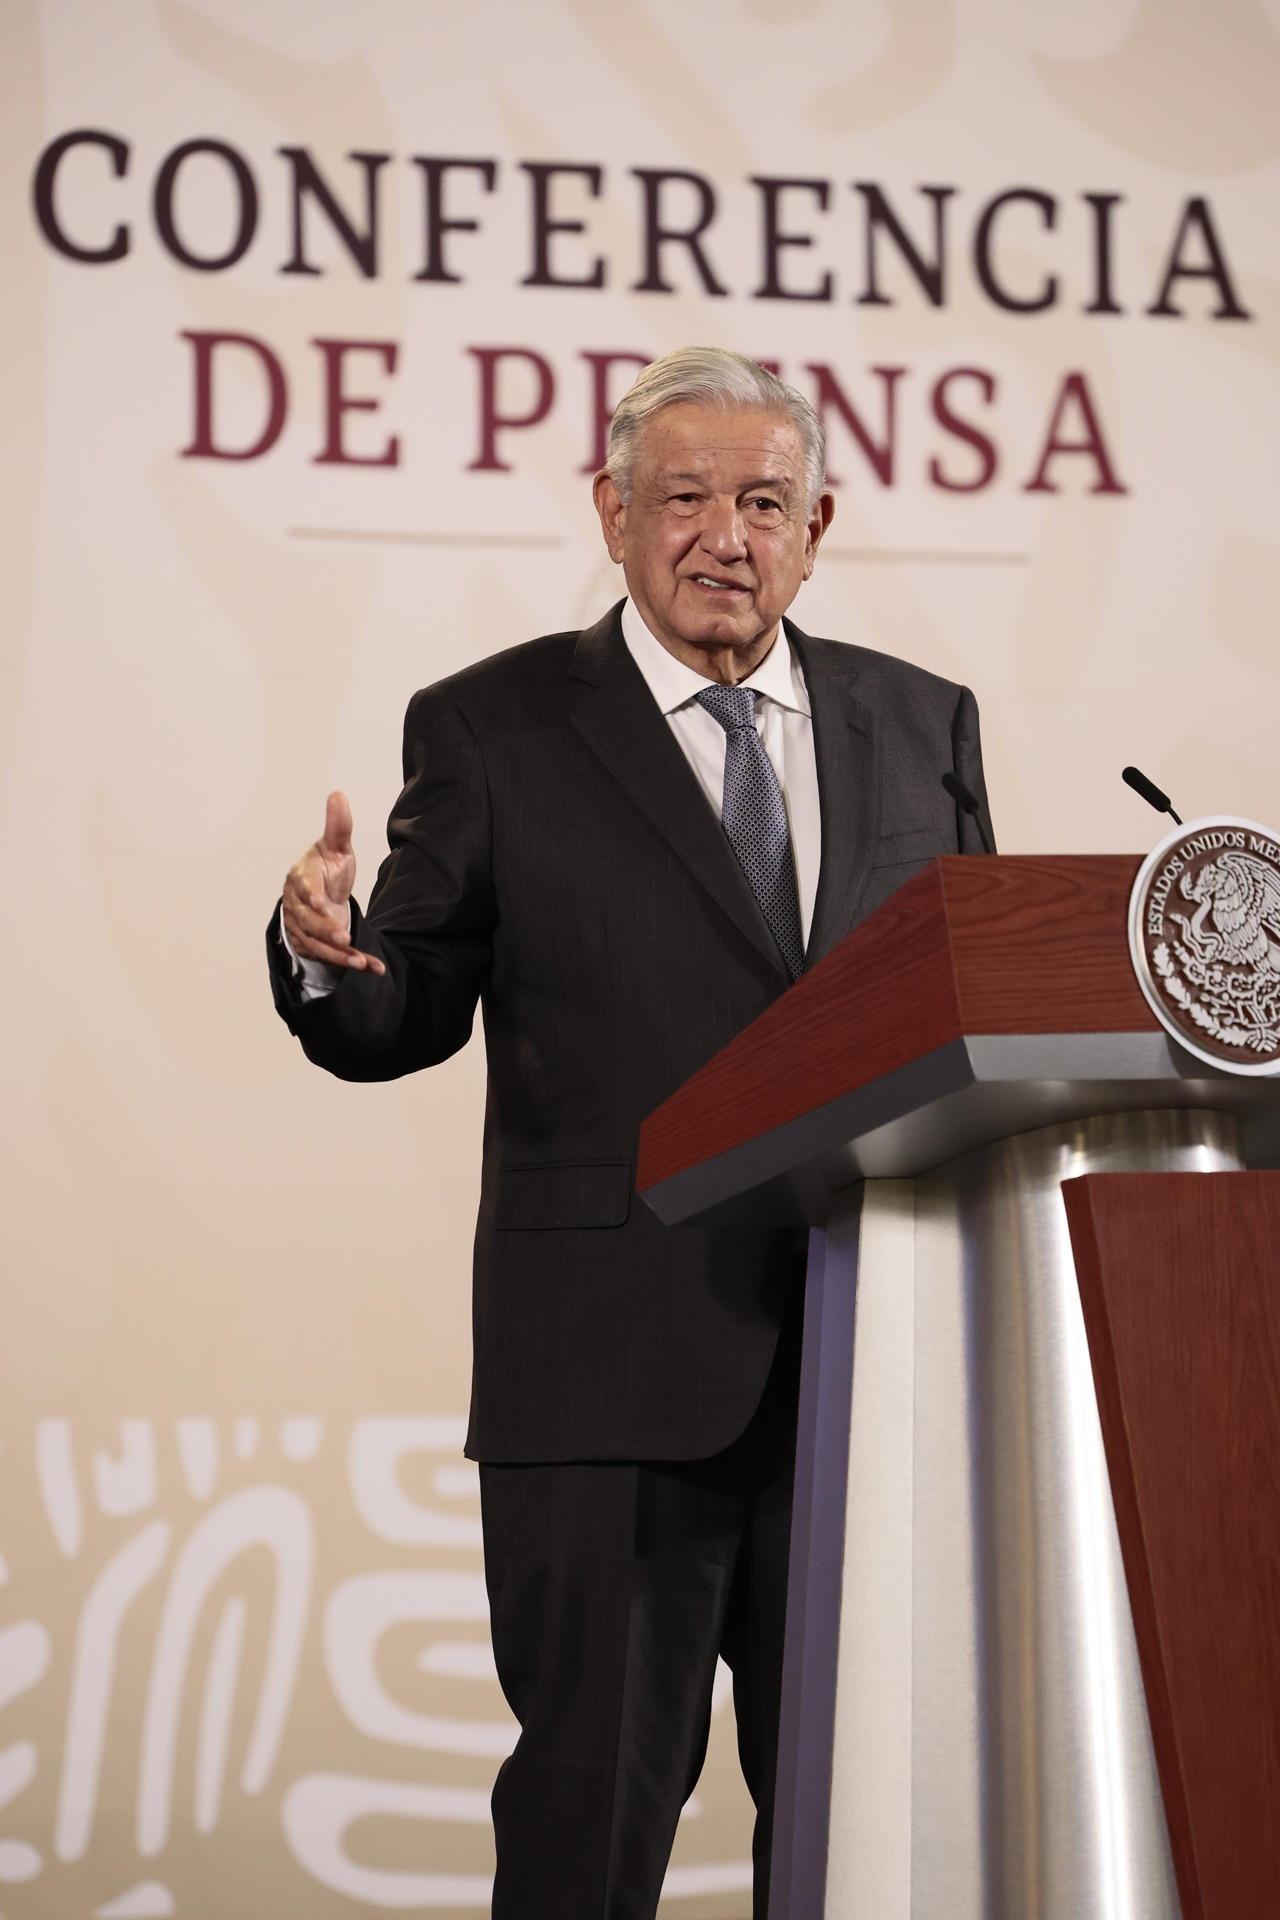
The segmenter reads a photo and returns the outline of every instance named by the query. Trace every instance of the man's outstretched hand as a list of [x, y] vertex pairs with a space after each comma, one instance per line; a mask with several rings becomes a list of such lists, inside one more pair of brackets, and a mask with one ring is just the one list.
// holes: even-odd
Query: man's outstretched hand
[[380, 975], [385, 973], [384, 962], [351, 946], [349, 900], [354, 886], [356, 866], [351, 837], [353, 822], [346, 794], [332, 791], [327, 798], [324, 833], [289, 870], [283, 886], [282, 903], [284, 926], [295, 954], [353, 970], [367, 970]]

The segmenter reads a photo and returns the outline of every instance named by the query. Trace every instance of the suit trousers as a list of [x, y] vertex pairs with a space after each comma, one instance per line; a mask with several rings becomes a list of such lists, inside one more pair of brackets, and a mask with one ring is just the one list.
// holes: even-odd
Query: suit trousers
[[753, 1847], [755, 1920], [766, 1915], [777, 1751], [800, 1351], [801, 1288], [795, 1287], [762, 1401], [745, 1432], [726, 1450], [701, 1461], [480, 1466], [485, 1558], [495, 1657], [503, 1689], [522, 1729], [516, 1746], [500, 1771], [492, 1797], [497, 1861], [493, 1920], [654, 1920], [681, 1809], [693, 1789], [705, 1758], [717, 1655], [731, 1668], [740, 1761], [757, 1810]]

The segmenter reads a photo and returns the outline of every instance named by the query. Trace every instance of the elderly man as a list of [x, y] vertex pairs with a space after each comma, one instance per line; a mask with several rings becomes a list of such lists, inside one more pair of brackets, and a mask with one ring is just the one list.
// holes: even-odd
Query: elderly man
[[386, 1079], [446, 1058], [467, 1040], [478, 999], [484, 1012], [489, 1088], [474, 1274], [474, 1375], [468, 1452], [479, 1461], [494, 1656], [522, 1733], [495, 1786], [495, 1915], [507, 1920], [652, 1920], [682, 1805], [702, 1766], [717, 1655], [732, 1667], [742, 1767], [757, 1806], [755, 1914], [767, 1909], [804, 1255], [788, 1233], [663, 1227], [633, 1193], [641, 1119], [932, 855], [978, 846], [939, 782], [948, 769], [983, 795], [976, 708], [968, 691], [885, 655], [806, 636], [782, 618], [812, 567], [831, 516], [821, 424], [802, 396], [735, 353], [686, 348], [648, 366], [618, 408], [594, 503], [628, 596], [593, 627], [516, 646], [414, 696], [405, 724], [404, 789], [389, 822], [390, 849], [363, 917], [354, 904], [350, 812], [330, 795], [324, 835], [290, 870], [269, 940], [277, 1005], [310, 1058], [347, 1079]]

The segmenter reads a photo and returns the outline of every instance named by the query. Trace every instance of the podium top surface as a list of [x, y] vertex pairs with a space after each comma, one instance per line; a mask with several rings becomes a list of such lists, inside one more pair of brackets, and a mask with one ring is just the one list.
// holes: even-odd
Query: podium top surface
[[1137, 856], [951, 856], [935, 859], [649, 1116], [642, 1129], [637, 1184], [649, 1204], [670, 1223], [702, 1215], [752, 1188], [789, 1183], [790, 1197], [776, 1217], [822, 1218], [825, 1194], [862, 1176], [913, 1175], [995, 1138], [1093, 1112], [1170, 1105], [1208, 1106], [1248, 1113], [1275, 1106], [1276, 1093], [1200, 1064], [1166, 1036], [1139, 990], [1129, 958], [1126, 925], [1129, 893], [1141, 862]]

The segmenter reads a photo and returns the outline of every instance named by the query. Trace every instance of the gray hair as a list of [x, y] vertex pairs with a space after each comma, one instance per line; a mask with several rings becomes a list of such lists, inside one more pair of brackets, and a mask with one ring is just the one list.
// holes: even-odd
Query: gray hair
[[645, 367], [614, 411], [609, 435], [606, 468], [624, 502], [629, 502], [642, 433], [649, 421], [662, 409], [680, 403], [714, 405], [726, 410], [745, 408], [785, 413], [796, 426], [802, 443], [806, 485], [806, 513], [813, 510], [825, 484], [825, 431], [820, 417], [802, 394], [747, 357], [719, 347], [683, 347], [670, 352]]

